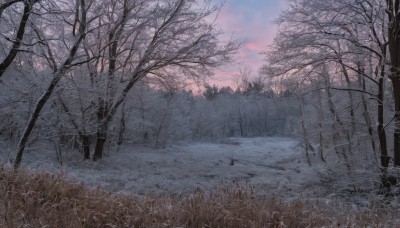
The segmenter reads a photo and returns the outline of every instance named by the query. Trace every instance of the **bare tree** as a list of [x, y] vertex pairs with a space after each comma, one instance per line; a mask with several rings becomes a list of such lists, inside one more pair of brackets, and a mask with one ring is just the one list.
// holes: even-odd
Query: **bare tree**
[[[145, 78], [159, 78], [162, 82], [171, 84], [181, 82], [178, 78], [199, 80], [204, 77], [211, 74], [211, 69], [232, 60], [231, 56], [236, 53], [238, 47], [237, 43], [230, 41], [223, 43], [219, 41], [219, 33], [207, 19], [213, 15], [220, 8], [207, 5], [197, 5], [193, 1], [179, 0], [164, 2], [154, 1], [114, 1], [115, 11], [108, 14], [107, 24], [102, 25], [107, 28], [108, 37], [106, 42], [101, 41], [105, 45], [96, 47], [98, 52], [104, 50], [102, 57], [98, 59], [94, 66], [90, 66], [94, 75], [97, 75], [98, 79], [103, 79], [96, 85], [103, 89], [106, 93], [98, 97], [97, 104], [98, 109], [97, 114], [98, 123], [97, 130], [97, 140], [93, 160], [102, 158], [104, 145], [107, 139], [108, 127], [121, 106], [127, 98], [134, 85]], [[87, 51], [89, 57], [93, 49]], [[108, 51], [103, 47], [108, 46]], [[109, 72], [104, 75], [103, 71]]]
[[86, 0], [79, 0], [77, 5], [75, 7], [79, 9], [80, 15], [80, 24], [78, 29], [79, 33], [73, 42], [71, 46], [64, 62], [59, 66], [55, 65], [56, 63], [55, 59], [52, 56], [54, 55], [49, 52], [49, 57], [52, 63], [54, 63], [53, 70], [53, 78], [46, 90], [37, 101], [33, 111], [23, 132], [20, 140], [18, 144], [17, 153], [16, 157], [14, 161], [14, 168], [19, 168], [25, 148], [30, 135], [33, 129], [42, 109], [47, 102], [50, 97], [61, 79], [70, 67], [74, 65], [75, 56], [81, 43], [84, 38], [86, 33], [87, 11]]
[[[346, 108], [337, 108], [338, 101], [334, 101], [332, 95], [328, 95], [329, 110], [334, 117], [335, 127], [344, 133], [343, 138], [347, 139], [348, 147], [346, 157], [352, 153], [352, 145], [356, 139], [353, 135], [355, 130], [365, 126], [370, 138], [373, 151], [375, 147], [374, 134], [372, 123], [373, 118], [377, 118], [378, 125], [377, 130], [380, 145], [381, 159], [381, 167], [388, 167], [389, 157], [386, 143], [384, 98], [385, 88], [384, 84], [386, 71], [385, 67], [386, 61], [387, 35], [383, 32], [387, 26], [385, 20], [385, 5], [383, 1], [318, 1], [292, 0], [288, 11], [284, 12], [277, 22], [281, 24], [281, 29], [274, 43], [272, 52], [267, 53], [269, 64], [262, 70], [267, 74], [275, 76], [279, 75], [281, 80], [287, 78], [298, 80], [298, 87], [301, 92], [305, 87], [312, 92], [323, 90], [330, 93], [343, 91], [348, 94]], [[366, 101], [377, 101], [376, 112], [372, 113], [370, 109], [373, 105]], [[362, 112], [363, 122], [359, 122], [355, 116]], [[333, 141], [339, 140], [341, 136], [333, 134]], [[364, 106], [361, 112], [357, 105], [360, 101]], [[328, 67], [328, 72], [323, 72], [323, 65]], [[310, 85], [320, 85], [316, 88], [311, 88]], [[344, 112], [337, 110], [348, 110], [348, 114]], [[329, 80], [324, 79], [329, 74]]]

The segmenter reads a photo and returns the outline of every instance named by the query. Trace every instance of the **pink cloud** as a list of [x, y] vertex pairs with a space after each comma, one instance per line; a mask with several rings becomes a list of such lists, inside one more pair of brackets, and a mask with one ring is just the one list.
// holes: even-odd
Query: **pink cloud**
[[250, 68], [255, 74], [263, 64], [263, 56], [259, 53], [268, 50], [268, 45], [272, 44], [277, 28], [272, 22], [279, 14], [286, 4], [286, 0], [263, 0], [263, 2], [256, 0], [241, 1], [237, 0], [228, 0], [219, 15], [217, 23], [224, 32], [221, 38], [224, 39], [229, 39], [232, 37], [242, 43], [241, 49], [239, 50], [238, 59], [236, 63], [223, 67], [223, 69], [216, 71], [212, 81], [230, 84], [229, 80], [231, 79], [233, 75], [238, 73], [240, 68]]
[[243, 50], [239, 50], [239, 57], [241, 58], [245, 58], [249, 55], [248, 54], [247, 52]]
[[251, 43], [247, 43], [244, 45], [247, 49], [254, 50], [261, 50], [259, 49], [263, 47], [260, 47], [260, 44], [255, 42], [249, 42]]

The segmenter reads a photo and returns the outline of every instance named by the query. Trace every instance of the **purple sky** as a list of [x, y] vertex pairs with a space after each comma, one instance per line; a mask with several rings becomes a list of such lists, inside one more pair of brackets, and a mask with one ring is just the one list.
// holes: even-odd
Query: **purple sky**
[[[263, 56], [259, 54], [261, 51], [265, 51], [272, 42], [277, 28], [272, 22], [276, 18], [278, 17], [282, 9], [284, 9], [286, 5], [286, 0], [227, 0], [217, 20], [217, 23], [225, 33], [224, 37], [229, 37], [233, 36], [234, 39], [240, 41], [242, 44], [237, 61], [229, 66], [224, 66], [221, 70], [216, 72], [210, 83], [218, 85], [233, 85], [232, 79], [232, 75], [237, 74], [240, 68], [247, 68], [251, 69], [254, 75], [257, 75], [258, 69], [263, 65]], [[220, 3], [222, 0], [212, 0], [216, 3]]]

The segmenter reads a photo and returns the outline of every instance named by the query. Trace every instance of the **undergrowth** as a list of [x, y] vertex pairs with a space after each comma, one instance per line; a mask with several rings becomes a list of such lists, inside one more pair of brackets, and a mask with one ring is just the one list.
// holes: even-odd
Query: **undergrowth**
[[222, 189], [209, 193], [198, 191], [189, 195], [178, 197], [138, 197], [113, 193], [84, 186], [82, 184], [66, 181], [64, 177], [46, 173], [32, 174], [21, 171], [16, 172], [0, 169], [0, 227], [324, 227], [338, 227], [393, 226], [391, 219], [394, 215], [383, 209], [358, 210], [335, 203], [329, 204], [299, 200], [289, 203], [284, 203], [282, 199], [275, 197], [256, 197], [249, 188]]

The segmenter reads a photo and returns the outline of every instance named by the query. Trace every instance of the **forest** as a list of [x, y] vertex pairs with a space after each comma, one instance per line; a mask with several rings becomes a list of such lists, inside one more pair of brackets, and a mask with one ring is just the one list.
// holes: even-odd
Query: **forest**
[[[177, 185], [170, 186], [153, 176], [149, 186], [157, 186], [155, 193], [185, 194], [198, 187], [213, 190], [232, 174], [234, 183], [238, 180], [254, 184], [257, 197], [265, 193], [265, 188], [293, 197], [317, 191], [323, 192], [312, 198], [334, 199], [366, 208], [377, 202], [398, 209], [400, 163], [400, 0], [287, 0], [287, 6], [273, 22], [278, 28], [273, 43], [258, 52], [264, 57], [263, 66], [255, 73], [245, 67], [231, 77], [231, 82], [224, 86], [216, 86], [211, 82], [215, 71], [236, 63], [242, 44], [233, 36], [226, 36], [216, 21], [225, 3], [206, 0], [84, 0], [66, 1], [44, 0], [1, 0], [0, 8], [0, 166], [7, 170], [43, 170], [54, 173], [67, 172], [85, 184], [97, 186], [94, 179], [99, 178], [100, 185], [108, 185], [98, 174], [104, 172], [108, 179], [124, 171], [124, 180], [111, 179], [111, 191], [134, 189], [135, 181], [168, 171], [153, 171], [169, 163], [190, 172], [190, 164], [200, 170], [195, 175], [207, 180], [197, 181], [194, 177], [188, 185], [194, 187], [181, 192], [169, 192], [178, 189], [178, 180], [187, 178], [176, 171], [165, 178]], [[143, 195], [149, 188], [146, 183], [139, 189]], [[133, 170], [132, 163], [136, 167], [146, 166], [145, 171]], [[215, 186], [206, 185], [208, 180], [218, 182]], [[136, 172], [137, 179], [128, 181]], [[278, 171], [281, 179], [273, 179]], [[91, 177], [91, 170], [99, 172]]]

